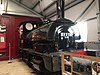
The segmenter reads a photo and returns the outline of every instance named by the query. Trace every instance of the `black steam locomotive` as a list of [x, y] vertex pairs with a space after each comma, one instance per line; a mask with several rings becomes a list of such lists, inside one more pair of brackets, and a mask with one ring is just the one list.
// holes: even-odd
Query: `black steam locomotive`
[[[76, 24], [70, 20], [64, 18], [64, 13], [65, 12], [60, 10], [64, 10], [64, 0], [58, 0], [57, 3], [58, 7], [61, 6], [61, 9], [57, 8], [59, 9], [58, 10], [58, 12], [61, 12], [57, 14], [59, 15], [59, 16], [57, 20], [41, 26], [41, 27], [36, 28], [38, 23], [39, 22], [33, 22], [33, 25], [31, 22], [31, 24], [26, 22], [21, 26], [23, 26], [23, 30], [21, 27], [22, 30], [20, 30], [20, 54], [23, 60], [27, 61], [27, 63], [30, 67], [34, 67], [36, 69], [42, 71], [40, 72], [45, 72], [46, 75], [53, 75], [51, 74], [57, 75], [55, 74], [59, 75], [61, 70], [61, 59], [60, 57], [62, 52], [66, 51], [67, 52], [74, 51], [74, 50], [76, 47], [75, 40], [81, 39], [80, 38], [80, 34], [79, 36], [75, 36], [75, 34], [72, 28], [70, 27]], [[42, 24], [41, 22], [40, 24]], [[70, 31], [71, 30], [73, 31]]]

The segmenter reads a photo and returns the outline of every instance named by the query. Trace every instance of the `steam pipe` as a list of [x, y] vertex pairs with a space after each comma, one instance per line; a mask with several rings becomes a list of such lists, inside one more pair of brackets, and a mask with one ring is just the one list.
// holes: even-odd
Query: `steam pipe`
[[2, 0], [1, 0], [1, 4], [2, 4]]
[[7, 12], [8, 6], [8, 0], [7, 0], [6, 4], [6, 8], [5, 12]]
[[57, 12], [58, 18], [64, 18], [64, 0], [57, 0], [56, 4], [57, 2]]

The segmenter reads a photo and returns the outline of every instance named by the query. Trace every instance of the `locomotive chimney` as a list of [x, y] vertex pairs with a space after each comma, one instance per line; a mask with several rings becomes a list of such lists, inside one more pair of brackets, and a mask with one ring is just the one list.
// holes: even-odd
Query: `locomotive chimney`
[[58, 18], [64, 18], [64, 0], [59, 0], [55, 1], [57, 2], [57, 12]]

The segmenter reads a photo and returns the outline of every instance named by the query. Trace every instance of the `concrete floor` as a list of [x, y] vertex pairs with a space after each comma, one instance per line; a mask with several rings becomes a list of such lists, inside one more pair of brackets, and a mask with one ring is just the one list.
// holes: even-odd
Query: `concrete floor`
[[[12, 60], [12, 63], [8, 63], [8, 61], [0, 61], [0, 75], [37, 75], [35, 74], [35, 71], [32, 70], [32, 69], [30, 68], [24, 62], [18, 59], [14, 59], [14, 60]], [[32, 73], [32, 72], [34, 72]], [[34, 74], [33, 73], [34, 73]]]

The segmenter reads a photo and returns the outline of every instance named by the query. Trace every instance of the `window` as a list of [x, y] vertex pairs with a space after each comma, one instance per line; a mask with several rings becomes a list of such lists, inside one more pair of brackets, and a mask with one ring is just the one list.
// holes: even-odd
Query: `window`
[[0, 42], [4, 42], [4, 37], [2, 36], [0, 36]]
[[74, 29], [75, 36], [78, 36], [80, 34], [81, 35], [81, 39], [79, 40], [75, 40], [78, 42], [87, 42], [87, 22], [79, 22], [74, 26], [72, 26], [73, 31]]

